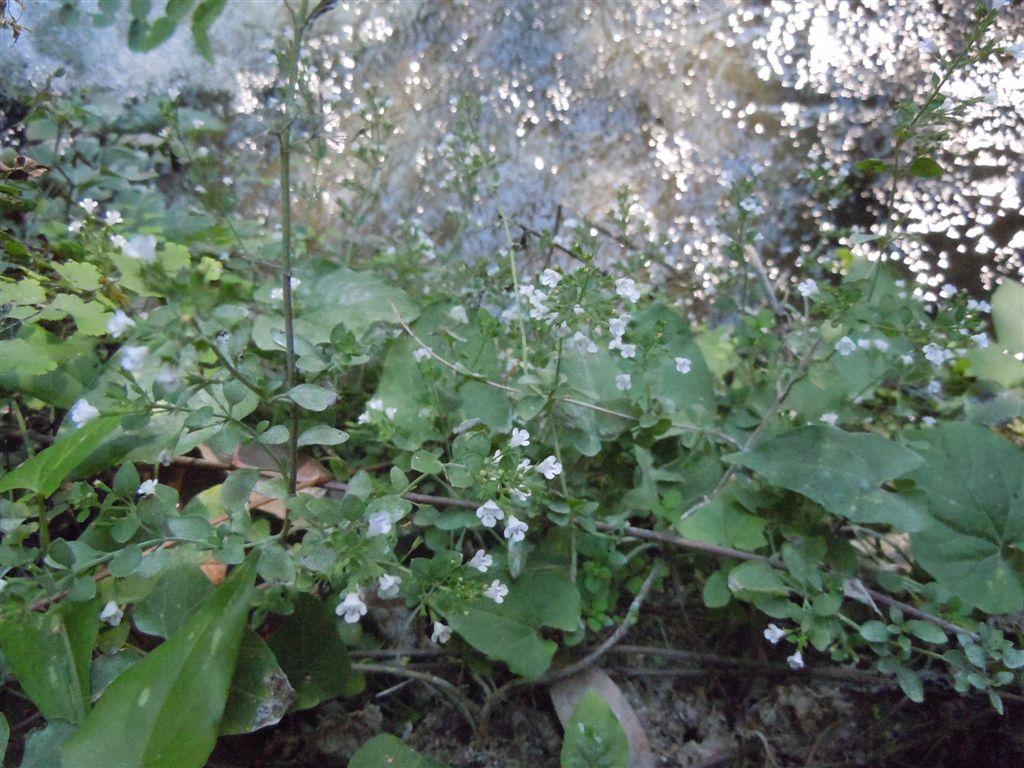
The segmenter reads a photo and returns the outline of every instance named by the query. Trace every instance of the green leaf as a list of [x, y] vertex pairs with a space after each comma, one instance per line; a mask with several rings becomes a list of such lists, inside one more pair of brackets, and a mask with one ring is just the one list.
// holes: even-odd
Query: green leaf
[[81, 723], [89, 711], [91, 653], [98, 633], [100, 601], [95, 599], [87, 602], [63, 602], [44, 613], [34, 612], [25, 607], [8, 602], [0, 615], [0, 644], [5, 662], [14, 673], [24, 691], [47, 719]]
[[766, 544], [763, 532], [766, 524], [763, 518], [744, 512], [728, 498], [728, 494], [723, 494], [716, 497], [708, 504], [698, 510], [685, 520], [680, 520], [675, 527], [679, 534], [690, 539], [747, 550], [754, 550]]
[[767, 440], [749, 452], [729, 454], [723, 460], [751, 468], [775, 485], [803, 494], [817, 502], [830, 512], [860, 523], [877, 522], [891, 524], [905, 531], [920, 530], [927, 522], [922, 513], [901, 496], [881, 490], [879, 486], [921, 465], [922, 458], [909, 449], [876, 435], [865, 433], [849, 433], [827, 426], [807, 426], [781, 434]]
[[362, 688], [362, 678], [351, 672], [347, 649], [338, 632], [338, 623], [330, 608], [309, 595], [301, 593], [296, 596], [294, 614], [285, 618], [281, 626], [267, 643], [298, 696], [291, 710], [303, 710], [340, 695], [354, 695]]
[[411, 460], [411, 465], [412, 469], [423, 474], [430, 475], [440, 475], [444, 468], [441, 462], [432, 454], [426, 451], [416, 451]]
[[450, 768], [446, 764], [421, 756], [396, 737], [389, 734], [382, 734], [372, 738], [361, 747], [352, 757], [349, 763], [349, 768]]
[[319, 425], [310, 428], [299, 435], [297, 442], [298, 447], [302, 447], [310, 445], [319, 445], [328, 446], [341, 444], [347, 442], [349, 438], [349, 434], [337, 428], [325, 425]]
[[0, 339], [0, 358], [6, 371], [15, 372], [23, 376], [35, 376], [47, 373], [57, 368], [58, 362], [46, 354], [46, 350], [34, 345], [22, 338], [15, 338], [11, 339]]
[[248, 733], [278, 723], [295, 700], [297, 695], [267, 644], [251, 629], [245, 628], [236, 666], [219, 731], [220, 735], [232, 735]]
[[476, 649], [496, 660], [504, 661], [515, 674], [528, 678], [538, 677], [548, 669], [557, 646], [555, 642], [540, 638], [539, 629], [546, 626], [572, 633], [578, 628], [580, 617], [580, 598], [575, 586], [561, 570], [540, 569], [525, 574], [517, 581], [509, 585], [510, 591], [503, 604], [498, 604], [484, 596], [442, 611], [451, 627]]
[[1024, 548], [1024, 452], [984, 427], [962, 423], [948, 423], [919, 433], [914, 448], [926, 461], [908, 477], [916, 482], [929, 525], [911, 537], [913, 550], [919, 564], [955, 595], [989, 613], [1011, 613], [1024, 609], [1024, 561], [1019, 554]]
[[157, 19], [152, 25], [147, 36], [142, 44], [141, 50], [148, 51], [155, 49], [172, 37], [177, 27], [176, 22], [166, 16]]
[[889, 169], [889, 164], [879, 158], [870, 158], [858, 162], [856, 165], [857, 169], [869, 173], [875, 174], [887, 172]]
[[729, 573], [727, 582], [730, 591], [734, 593], [742, 591], [783, 596], [789, 594], [789, 588], [779, 572], [766, 563], [759, 561], [748, 561], [735, 566]]
[[53, 494], [61, 484], [117, 426], [120, 420], [119, 416], [111, 415], [98, 417], [79, 428], [67, 431], [55, 443], [24, 462], [0, 480], [0, 492], [16, 489], [27, 489], [45, 498]]
[[71, 261], [61, 263], [54, 263], [52, 267], [73, 287], [82, 291], [95, 291], [101, 286], [102, 277], [98, 269], [93, 264]]
[[900, 686], [903, 691], [910, 700], [916, 703], [922, 703], [924, 700], [924, 695], [922, 683], [917, 673], [913, 670], [903, 666], [901, 666], [896, 669], [897, 678]]
[[7, 719], [1, 711], [0, 714], [0, 765], [4, 765], [10, 733], [10, 728]]
[[877, 620], [871, 620], [864, 623], [859, 630], [860, 635], [866, 640], [870, 642], [885, 642], [890, 638], [891, 634], [885, 623]]
[[226, 0], [203, 0], [192, 14], [192, 30], [194, 43], [198, 51], [208, 62], [213, 63], [213, 57], [212, 46], [209, 39], [208, 32], [209, 28], [223, 10], [226, 4]]
[[60, 720], [51, 720], [43, 729], [32, 731], [27, 738], [21, 768], [75, 768], [63, 763], [61, 755], [62, 745], [77, 731], [77, 726], [72, 723]]
[[78, 732], [63, 746], [64, 765], [76, 768], [201, 768], [214, 747], [254, 589], [255, 557], [251, 556], [241, 564], [176, 634], [112, 682]]
[[196, 0], [166, 0], [165, 8], [164, 12], [166, 16], [176, 22], [182, 21], [195, 4]]
[[316, 412], [324, 411], [335, 403], [338, 395], [333, 391], [317, 385], [309, 384], [301, 384], [292, 388], [287, 394], [290, 399], [304, 409]]
[[299, 316], [320, 328], [328, 335], [323, 341], [328, 341], [330, 330], [340, 322], [355, 336], [359, 337], [375, 322], [397, 323], [400, 316], [408, 324], [418, 316], [418, 311], [406, 293], [391, 281], [372, 273], [356, 272], [343, 268], [332, 267], [326, 270], [321, 267], [302, 271], [300, 275], [304, 285], [316, 286], [306, 297]]
[[702, 596], [705, 606], [712, 609], [723, 607], [729, 603], [731, 599], [731, 592], [728, 585], [727, 575], [724, 570], [718, 570], [711, 574], [705, 583], [702, 592]]
[[926, 156], [915, 158], [907, 168], [907, 172], [910, 176], [920, 178], [933, 178], [943, 176], [944, 170], [933, 158]]
[[1024, 351], [1024, 324], [1019, 319], [1024, 316], [1024, 284], [1007, 278], [998, 287], [991, 297], [992, 317], [996, 339], [986, 348], [974, 348], [967, 354], [971, 364], [970, 373], [979, 378], [995, 381], [1005, 387], [1013, 387], [1024, 383], [1024, 362], [1014, 357]]
[[906, 628], [916, 637], [926, 642], [934, 644], [943, 644], [947, 642], [947, 637], [944, 631], [932, 622], [919, 620], [910, 620], [906, 622]]
[[212, 584], [195, 562], [188, 562], [182, 557], [180, 561], [166, 568], [149, 594], [136, 604], [132, 613], [134, 626], [141, 632], [165, 638], [171, 637], [187, 622], [214, 590]]
[[88, 336], [103, 336], [107, 334], [107, 322], [111, 315], [105, 311], [104, 305], [97, 301], [86, 301], [77, 295], [67, 294], [58, 294], [50, 304], [51, 308], [71, 315], [74, 319], [79, 332]]
[[566, 727], [560, 759], [561, 768], [628, 768], [630, 761], [629, 744], [623, 728], [607, 703], [591, 689], [585, 693]]

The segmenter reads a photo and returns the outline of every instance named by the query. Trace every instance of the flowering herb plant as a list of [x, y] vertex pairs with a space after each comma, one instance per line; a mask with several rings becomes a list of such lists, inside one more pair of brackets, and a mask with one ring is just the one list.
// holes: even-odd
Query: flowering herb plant
[[[5, 181], [4, 234], [2, 377], [8, 412], [23, 437], [24, 458], [0, 477], [0, 640], [5, 668], [49, 724], [37, 735], [66, 765], [202, 766], [218, 738], [276, 724], [284, 714], [363, 689], [370, 668], [350, 660], [350, 649], [431, 646], [467, 660], [481, 684], [471, 693], [432, 677], [474, 729], [485, 729], [496, 706], [517, 686], [545, 682], [597, 661], [636, 622], [648, 598], [687, 583], [711, 610], [732, 606], [790, 668], [839, 663], [880, 670], [918, 702], [936, 679], [987, 696], [1001, 713], [1004, 694], [1019, 695], [1024, 653], [1007, 617], [1024, 611], [1023, 286], [1008, 280], [985, 302], [947, 287], [941, 300], [925, 304], [885, 257], [904, 235], [891, 215], [872, 233], [833, 230], [821, 236], [838, 269], [772, 272], [757, 253], [756, 225], [765, 212], [753, 179], [737, 183], [724, 203], [734, 266], [717, 291], [736, 313], [693, 300], [704, 285], [661, 287], [643, 270], [597, 264], [584, 233], [561, 248], [557, 263], [514, 241], [505, 217], [506, 246], [456, 278], [440, 274], [444, 247], [455, 253], [466, 219], [447, 245], [429, 244], [412, 228], [383, 248], [356, 248], [343, 264], [291, 224], [295, 113], [310, 103], [301, 64], [303, 32], [331, 4], [301, 2], [281, 57], [281, 96], [271, 123], [281, 168], [279, 236], [236, 220], [229, 182], [199, 150], [225, 132], [225, 116], [186, 106], [178, 93], [158, 101], [138, 134], [124, 133], [85, 163], [111, 172], [91, 175], [62, 153], [64, 136], [100, 133], [120, 118], [39, 97], [24, 152], [63, 173]], [[866, 160], [860, 172], [876, 175], [890, 206], [903, 187], [936, 174], [943, 127], [963, 106], [943, 92], [943, 75], [926, 102], [902, 109], [890, 158]], [[618, 726], [600, 702], [585, 697], [566, 736], [564, 765], [624, 765]], [[468, 121], [453, 138], [451, 190], [469, 208], [478, 192], [499, 183]], [[172, 158], [188, 158], [205, 211], [166, 206], [148, 185]], [[944, 63], [943, 74], [1008, 52], [986, 37], [997, 11], [981, 9], [967, 49]], [[352, 764], [384, 754], [417, 766], [407, 749], [380, 736]], [[386, 145], [384, 107], [371, 98], [374, 152]], [[198, 492], [182, 479], [196, 465], [222, 473]], [[31, 426], [62, 419], [51, 441], [37, 439]], [[390, 630], [384, 614], [402, 616], [404, 630]], [[585, 757], [605, 742], [607, 760]]]

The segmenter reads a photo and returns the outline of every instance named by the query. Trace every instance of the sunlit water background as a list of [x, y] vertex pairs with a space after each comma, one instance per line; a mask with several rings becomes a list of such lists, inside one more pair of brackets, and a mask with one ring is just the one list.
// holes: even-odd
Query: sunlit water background
[[[888, 152], [895, 103], [926, 92], [934, 65], [927, 40], [943, 53], [959, 49], [971, 27], [971, 5], [963, 0], [680, 0], [628, 2], [403, 2], [343, 3], [316, 23], [309, 46], [309, 68], [325, 106], [330, 153], [316, 180], [322, 189], [318, 220], [331, 222], [346, 178], [355, 173], [356, 128], [368, 85], [388, 98], [387, 118], [396, 125], [378, 179], [383, 197], [355, 237], [385, 235], [412, 224], [428, 246], [443, 251], [447, 209], [459, 203], [445, 188], [457, 97], [477, 99], [484, 150], [496, 157], [501, 183], [498, 195], [484, 194], [470, 207], [474, 224], [458, 255], [465, 259], [491, 258], [506, 242], [497, 214], [537, 231], [553, 227], [561, 207], [561, 238], [567, 245], [573, 221], [604, 219], [623, 184], [635, 195], [634, 212], [656, 238], [665, 238], [671, 268], [701, 276], [708, 293], [727, 268], [721, 223], [729, 184], [755, 176], [762, 208], [759, 247], [776, 279], [784, 279], [806, 258], [824, 228], [853, 225], [878, 231], [880, 187], [854, 172], [850, 196], [807, 204], [809, 186], [800, 173], [811, 163], [825, 166], [842, 179], [858, 160]], [[948, 92], [964, 98], [986, 96], [944, 146], [945, 178], [907, 185], [897, 198], [898, 211], [921, 239], [905, 241], [897, 258], [927, 299], [949, 282], [977, 293], [989, 290], [1002, 275], [1024, 278], [1024, 172], [1024, 63], [1004, 55], [953, 81]], [[57, 0], [27, 0], [22, 22], [31, 29], [13, 48], [3, 38], [3, 78], [9, 83], [40, 82], [61, 65], [69, 71], [58, 86], [110, 88], [125, 99], [170, 87], [228, 92], [241, 116], [233, 135], [253, 164], [267, 148], [265, 103], [273, 85], [275, 40], [288, 29], [278, 0], [233, 0], [211, 30], [217, 57], [212, 67], [194, 53], [186, 24], [167, 44], [148, 54], [130, 53], [125, 43], [127, 18], [112, 28], [56, 24]], [[1014, 4], [1002, 12], [996, 32], [1006, 46], [1024, 42], [1024, 4]], [[253, 198], [251, 214], [274, 226], [273, 195]], [[603, 259], [622, 258], [621, 247], [604, 239]], [[653, 265], [650, 280], [665, 279], [664, 267]]]

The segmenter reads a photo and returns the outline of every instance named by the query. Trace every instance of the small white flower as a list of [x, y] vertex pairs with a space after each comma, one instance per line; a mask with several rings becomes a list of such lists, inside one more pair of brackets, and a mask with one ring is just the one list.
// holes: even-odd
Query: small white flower
[[632, 303], [636, 303], [640, 298], [640, 293], [635, 282], [632, 278], [625, 277], [615, 280], [616, 292], [620, 296], [627, 299]]
[[493, 565], [493, 558], [482, 549], [478, 549], [468, 564], [481, 573], [486, 573], [489, 568]]
[[279, 286], [271, 289], [270, 296], [271, 301], [283, 301], [283, 288]]
[[939, 397], [942, 393], [942, 385], [940, 381], [936, 380], [930, 380], [926, 388], [926, 390], [931, 396], [935, 397]]
[[146, 346], [125, 346], [121, 348], [121, 366], [125, 371], [134, 372], [140, 369], [149, 351]]
[[819, 420], [831, 426], [835, 426], [838, 420], [838, 415], [833, 412], [824, 413]]
[[489, 500], [476, 509], [476, 515], [485, 527], [489, 528], [493, 528], [496, 524], [498, 520], [502, 520], [505, 516], [503, 511], [494, 500]]
[[530, 445], [530, 434], [526, 429], [514, 428], [512, 430], [510, 441], [510, 447], [513, 448], [521, 447]]
[[74, 234], [80, 232], [83, 226], [83, 222], [80, 220], [74, 220], [69, 223], [67, 228], [68, 232]]
[[688, 374], [692, 368], [692, 361], [685, 357], [677, 357], [675, 360], [675, 367], [678, 372], [682, 374]]
[[856, 350], [857, 346], [855, 342], [847, 336], [843, 336], [835, 345], [835, 350], [842, 356], [847, 356]]
[[979, 348], [986, 348], [989, 346], [990, 342], [987, 332], [982, 332], [971, 336], [970, 338], [974, 341]]
[[141, 483], [137, 490], [137, 495], [146, 497], [154, 495], [158, 484], [155, 479], [149, 479]]
[[389, 513], [385, 511], [379, 511], [370, 515], [368, 523], [368, 536], [372, 537], [387, 534], [392, 530], [392, 521]]
[[968, 299], [967, 304], [967, 309], [978, 312], [987, 313], [991, 312], [991, 306], [988, 302], [972, 299]]
[[107, 226], [113, 226], [123, 222], [123, 218], [120, 212], [115, 210], [108, 210], [104, 216], [104, 221]]
[[619, 347], [620, 354], [623, 358], [627, 359], [631, 359], [635, 357], [636, 351], [636, 346], [632, 344], [621, 344]]
[[436, 621], [433, 624], [433, 630], [431, 636], [431, 641], [437, 644], [444, 644], [448, 642], [452, 636], [452, 632], [451, 628], [440, 622]]
[[129, 246], [128, 240], [124, 236], [117, 234], [110, 236], [110, 240], [113, 245], [120, 250], [127, 253]]
[[397, 408], [392, 406], [384, 408], [384, 413], [385, 417], [389, 420], [393, 420], [397, 414]]
[[126, 246], [122, 248], [126, 254], [131, 258], [138, 259], [146, 263], [153, 263], [156, 258], [156, 237], [153, 235], [135, 235], [128, 240]]
[[526, 489], [510, 488], [508, 492], [520, 505], [525, 504], [532, 494], [532, 492]]
[[367, 404], [367, 408], [370, 410], [383, 411], [384, 409], [383, 401], [380, 399], [371, 399]]
[[227, 331], [220, 331], [217, 335], [215, 341], [217, 346], [222, 352], [226, 350], [231, 340], [231, 334]]
[[100, 620], [107, 623], [112, 627], [118, 626], [121, 622], [123, 618], [123, 611], [115, 600], [110, 600], [104, 606], [100, 615]]
[[623, 391], [631, 389], [631, 374], [620, 374], [615, 377], [615, 385], [617, 389]]
[[348, 592], [335, 610], [336, 615], [343, 617], [346, 623], [357, 623], [367, 612], [367, 607], [357, 592]]
[[934, 426], [937, 422], [935, 418], [931, 416], [926, 415], [921, 418], [922, 423], [928, 426]]
[[510, 515], [503, 535], [512, 542], [519, 542], [523, 540], [529, 527], [527, 523], [518, 519], [515, 515]]
[[800, 295], [806, 298], [811, 298], [819, 294], [819, 289], [817, 283], [812, 279], [807, 279], [797, 284], [797, 290]]
[[918, 45], [920, 51], [924, 54], [929, 56], [935, 53], [937, 49], [936, 43], [930, 38], [923, 38]]
[[934, 343], [929, 343], [921, 349], [927, 360], [937, 367], [941, 365], [947, 359], [947, 352]]
[[608, 323], [611, 334], [614, 338], [621, 338], [624, 334], [630, 319], [629, 315], [624, 315], [609, 320]]
[[485, 590], [484, 595], [498, 604], [503, 603], [505, 598], [509, 592], [509, 588], [499, 580], [495, 579], [487, 589]]
[[111, 318], [107, 321], [107, 331], [111, 334], [113, 338], [118, 338], [135, 325], [134, 320], [127, 316], [122, 310], [118, 309]]
[[193, 118], [191, 122], [192, 127], [196, 129], [200, 128], [205, 125], [205, 121], [199, 118]]
[[522, 460], [517, 466], [517, 470], [519, 473], [523, 473], [529, 470], [532, 464], [531, 460], [527, 458]]
[[905, 353], [900, 356], [901, 361], [905, 364], [909, 365], [913, 363], [913, 354]]
[[546, 458], [536, 467], [536, 471], [544, 476], [547, 480], [552, 480], [562, 472], [563, 467], [561, 463], [557, 460], [555, 456], [551, 455]]
[[448, 317], [454, 321], [463, 324], [468, 323], [468, 316], [464, 306], [459, 305], [452, 308], [448, 313]]
[[763, 633], [764, 637], [773, 645], [777, 644], [780, 640], [784, 638], [786, 634], [785, 630], [781, 629], [773, 623], [770, 623]]
[[957, 287], [951, 284], [947, 283], [940, 288], [940, 297], [945, 298], [951, 298], [956, 295], [958, 291]]
[[80, 207], [90, 216], [95, 212], [98, 207], [98, 202], [89, 197], [79, 202]]
[[390, 599], [398, 596], [402, 581], [401, 577], [386, 574], [378, 577], [378, 595], [383, 599]]
[[370, 415], [365, 412], [360, 414], [357, 420], [357, 424], [365, 424], [370, 423], [371, 419]]
[[420, 347], [413, 352], [414, 360], [418, 363], [422, 361], [431, 357], [431, 350], [426, 347]]
[[790, 669], [797, 670], [804, 668], [804, 662], [800, 651], [797, 651], [786, 659]]
[[83, 398], [75, 402], [69, 413], [70, 418], [77, 428], [80, 428], [100, 415], [100, 412]]
[[858, 339], [856, 343], [857, 343], [857, 347], [863, 350], [871, 349], [872, 345], [871, 340], [867, 339]]
[[764, 212], [764, 208], [760, 201], [752, 196], [746, 198], [738, 205], [744, 210], [755, 215], [760, 215]]
[[562, 278], [562, 277], [556, 270], [550, 269], [545, 269], [540, 276], [540, 283], [545, 286], [550, 288], [554, 288], [558, 285]]
[[883, 352], [887, 351], [890, 347], [889, 342], [883, 339], [876, 339], [872, 342], [875, 349]]

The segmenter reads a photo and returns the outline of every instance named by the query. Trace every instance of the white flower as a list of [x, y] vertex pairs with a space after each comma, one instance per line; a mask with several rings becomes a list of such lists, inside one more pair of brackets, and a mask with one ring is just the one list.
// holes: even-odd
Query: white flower
[[872, 342], [875, 349], [884, 352], [888, 350], [890, 346], [889, 342], [883, 339], [876, 339]]
[[123, 611], [119, 606], [116, 601], [111, 600], [106, 603], [101, 612], [100, 616], [100, 620], [105, 622], [112, 627], [116, 627], [120, 624], [123, 617]]
[[518, 519], [515, 515], [510, 515], [503, 535], [512, 542], [519, 542], [523, 540], [529, 527], [527, 523]]
[[630, 319], [629, 315], [623, 315], [609, 320], [608, 323], [610, 332], [614, 338], [621, 338], [624, 334]]
[[940, 297], [945, 298], [951, 298], [957, 294], [958, 290], [954, 285], [946, 283], [940, 290]]
[[367, 409], [372, 410], [383, 411], [384, 409], [383, 401], [380, 399], [371, 399], [367, 404]]
[[858, 348], [865, 350], [870, 349], [872, 345], [871, 340], [867, 339], [858, 339], [856, 343]]
[[636, 351], [636, 346], [632, 344], [621, 344], [619, 348], [621, 356], [626, 359], [631, 359], [635, 357]]
[[134, 235], [128, 240], [127, 244], [123, 249], [126, 254], [131, 258], [138, 259], [146, 263], [153, 263], [156, 258], [156, 237], [153, 235]]
[[618, 390], [629, 390], [631, 387], [631, 374], [620, 374], [615, 377], [615, 385]]
[[511, 433], [510, 444], [511, 448], [526, 446], [530, 446], [530, 433], [525, 429], [513, 428]]
[[91, 216], [96, 210], [98, 206], [98, 202], [91, 198], [87, 198], [82, 200], [79, 204], [81, 208], [85, 211], [87, 215]]
[[146, 346], [125, 346], [121, 348], [121, 366], [125, 371], [132, 372], [138, 371], [141, 367], [149, 351]]
[[496, 525], [497, 521], [504, 519], [504, 513], [494, 500], [488, 500], [476, 510], [476, 515], [485, 527], [492, 528]]
[[590, 354], [594, 354], [598, 352], [598, 347], [591, 339], [581, 332], [577, 331], [572, 338], [573, 344], [574, 342], [579, 350]]
[[504, 599], [508, 594], [509, 588], [499, 580], [495, 579], [487, 589], [485, 590], [484, 595], [498, 604], [504, 603]]
[[113, 338], [118, 338], [135, 325], [134, 320], [127, 316], [122, 310], [118, 309], [111, 318], [107, 321], [107, 331], [111, 334]]
[[820, 417], [820, 421], [821, 421], [832, 426], [836, 425], [838, 419], [838, 415], [833, 412], [829, 412], [824, 414]]
[[1006, 53], [1008, 54], [1018, 61], [1024, 60], [1024, 43], [1016, 43], [1015, 45], [1009, 46], [1005, 49]]
[[530, 469], [532, 464], [531, 460], [527, 458], [522, 460], [517, 467], [517, 472], [524, 473]]
[[787, 658], [787, 662], [791, 669], [796, 670], [802, 669], [804, 666], [804, 662], [800, 651], [797, 651]]
[[990, 345], [990, 341], [987, 333], [983, 332], [978, 334], [972, 335], [970, 338], [976, 343], [979, 348], [986, 348]]
[[755, 215], [761, 215], [764, 211], [763, 206], [757, 198], [752, 196], [746, 198], [738, 205], [744, 210]]
[[930, 38], [923, 38], [918, 45], [920, 51], [926, 55], [931, 55], [935, 53], [937, 49], [936, 43]]
[[934, 343], [929, 343], [921, 349], [927, 360], [937, 367], [941, 365], [944, 361], [948, 359], [948, 352], [944, 350]]
[[692, 361], [685, 357], [677, 357], [675, 360], [675, 366], [677, 371], [682, 374], [688, 374], [692, 368]]
[[379, 511], [370, 515], [369, 520], [368, 536], [372, 537], [387, 534], [392, 530], [392, 521], [389, 513], [385, 511]]
[[77, 233], [81, 231], [83, 224], [82, 220], [72, 220], [68, 225], [67, 229], [69, 233]]
[[847, 336], [843, 336], [835, 346], [835, 350], [842, 356], [847, 356], [856, 350], [857, 346], [855, 342]]
[[115, 210], [108, 210], [104, 216], [104, 221], [107, 226], [113, 226], [123, 222], [123, 218], [120, 212]]
[[83, 398], [75, 402], [70, 411], [69, 416], [77, 428], [80, 428], [90, 421], [96, 418], [100, 415], [99, 411], [91, 405]]
[[271, 289], [270, 296], [271, 301], [283, 301], [283, 288], [279, 286]]
[[217, 346], [223, 351], [226, 351], [231, 339], [231, 334], [227, 331], [220, 331], [217, 335], [215, 341]]
[[199, 118], [195, 118], [191, 120], [193, 128], [197, 129], [205, 125], [205, 121]]
[[807, 279], [797, 284], [797, 290], [800, 295], [806, 298], [810, 298], [815, 296], [820, 292], [817, 283], [812, 279]]
[[402, 580], [401, 577], [386, 574], [378, 577], [378, 595], [384, 599], [390, 599], [398, 596]]
[[371, 419], [370, 415], [365, 412], [360, 414], [357, 420], [357, 424], [365, 424], [370, 423]]
[[348, 592], [335, 610], [336, 615], [343, 616], [345, 623], [356, 623], [367, 613], [367, 607], [357, 592]]
[[763, 633], [764, 637], [773, 645], [777, 644], [786, 634], [785, 630], [781, 629], [773, 623], [770, 623]]
[[413, 352], [414, 359], [417, 363], [422, 361], [431, 357], [431, 350], [426, 347], [420, 347]]
[[397, 407], [386, 407], [384, 410], [385, 417], [389, 420], [394, 420], [397, 413]]
[[478, 549], [472, 558], [469, 563], [470, 567], [474, 568], [481, 573], [486, 573], [489, 568], [493, 565], [493, 558], [482, 549]]
[[921, 422], [927, 426], [934, 426], [937, 422], [935, 418], [927, 415], [922, 417]]
[[987, 313], [991, 312], [991, 306], [988, 302], [975, 300], [976, 299], [968, 299], [967, 304], [967, 309], [978, 312]]
[[433, 624], [433, 631], [431, 635], [431, 641], [437, 644], [444, 644], [448, 642], [452, 636], [452, 632], [451, 628], [440, 622], [436, 621]]
[[556, 271], [552, 269], [545, 269], [540, 276], [540, 283], [545, 286], [550, 288], [554, 288], [558, 285], [562, 278], [562, 276]]
[[519, 504], [525, 504], [532, 494], [532, 492], [526, 489], [510, 488], [508, 492]]
[[155, 378], [155, 381], [163, 385], [169, 389], [176, 389], [180, 384], [180, 377], [178, 373], [175, 369], [168, 367], [162, 369]]
[[129, 247], [128, 240], [123, 236], [119, 234], [110, 235], [110, 240], [113, 245], [121, 251], [126, 252]]
[[913, 363], [913, 354], [905, 353], [900, 356], [901, 361], [905, 364], [909, 365]]
[[546, 458], [536, 467], [536, 471], [544, 476], [547, 480], [552, 480], [562, 472], [563, 467], [561, 463], [557, 460], [555, 456], [551, 455]]
[[454, 321], [463, 324], [469, 323], [467, 313], [464, 307], [459, 305], [452, 308], [448, 313], [448, 317]]
[[942, 393], [942, 385], [940, 381], [936, 380], [930, 380], [926, 388], [926, 390], [931, 396], [935, 397], [939, 397]]
[[0, 593], [2, 593], [5, 589], [8, 583], [6, 579], [0, 578]]
[[149, 479], [141, 483], [137, 490], [137, 495], [144, 496], [150, 496], [154, 495], [158, 484], [155, 479]]
[[636, 303], [640, 298], [640, 293], [636, 286], [635, 281], [631, 278], [626, 277], [615, 280], [616, 292], [619, 296], [627, 299], [632, 303]]

